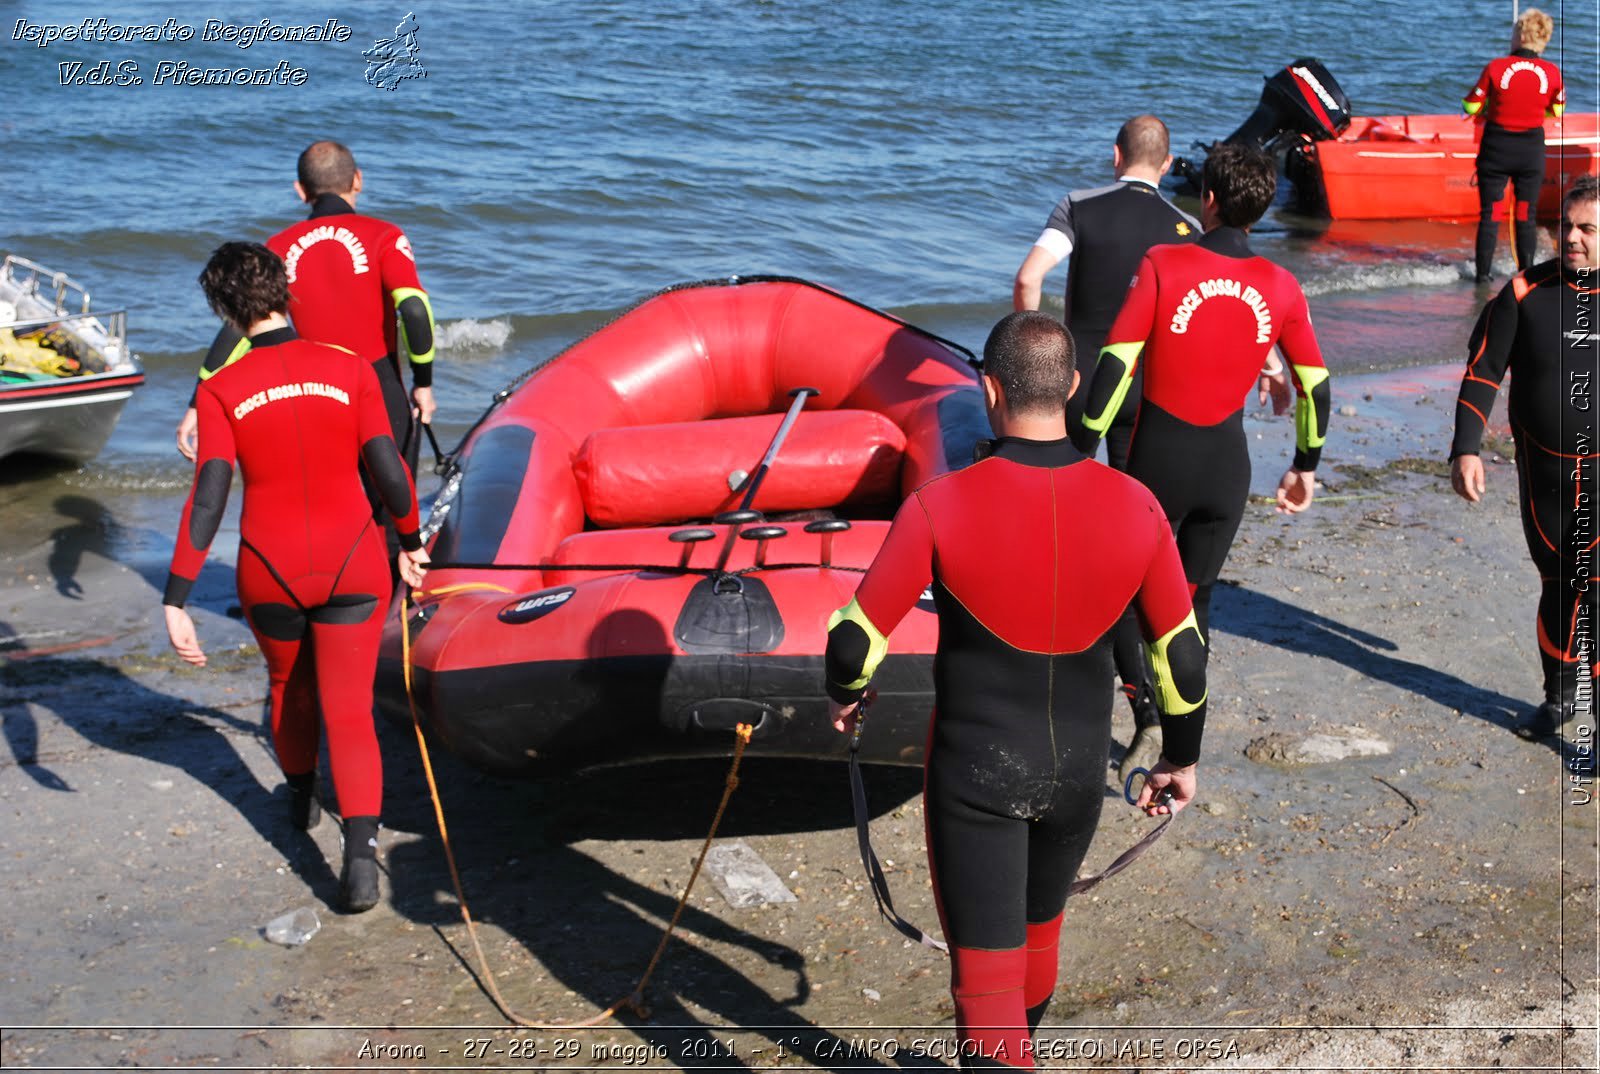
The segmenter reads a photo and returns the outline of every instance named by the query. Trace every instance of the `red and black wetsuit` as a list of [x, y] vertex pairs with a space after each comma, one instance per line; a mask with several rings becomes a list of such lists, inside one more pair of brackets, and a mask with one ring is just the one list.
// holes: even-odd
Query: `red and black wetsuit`
[[1468, 363], [1458, 396], [1452, 456], [1478, 453], [1498, 389], [1508, 370], [1513, 373], [1507, 409], [1515, 442], [1521, 512], [1527, 548], [1541, 578], [1537, 631], [1546, 696], [1550, 702], [1571, 701], [1579, 666], [1577, 627], [1580, 607], [1594, 581], [1596, 540], [1593, 505], [1597, 426], [1597, 315], [1600, 311], [1600, 272], [1574, 273], [1552, 259], [1514, 277], [1483, 310], [1471, 337]]
[[1205, 713], [1205, 658], [1173, 540], [1156, 501], [1139, 483], [1085, 457], [1067, 441], [1001, 439], [986, 459], [929, 482], [905, 502], [853, 601], [831, 618], [826, 658], [829, 695], [842, 703], [858, 699], [887, 648], [886, 637], [931, 582], [941, 627], [935, 664], [936, 715], [931, 724], [926, 761], [925, 811], [930, 862], [942, 924], [952, 957], [952, 988], [962, 1043], [1011, 1066], [1032, 1067], [1027, 1040], [1055, 986], [1059, 927], [1067, 892], [1093, 836], [1102, 802], [1113, 693], [1110, 632], [1130, 603], [1136, 600], [1162, 702], [1165, 755], [1176, 766], [1197, 761]]
[[1497, 238], [1497, 222], [1507, 181], [1511, 181], [1516, 202], [1515, 247], [1519, 268], [1531, 265], [1536, 254], [1537, 235], [1534, 209], [1538, 201], [1545, 168], [1546, 151], [1543, 124], [1546, 116], [1560, 116], [1564, 108], [1564, 90], [1561, 73], [1557, 65], [1524, 48], [1490, 62], [1463, 103], [1466, 111], [1484, 122], [1476, 164], [1480, 211], [1475, 253], [1477, 278], [1484, 281], [1490, 274]]
[[[1098, 355], [1144, 253], [1155, 244], [1193, 242], [1200, 236], [1200, 224], [1163, 198], [1154, 185], [1126, 176], [1115, 183], [1100, 188], [1070, 193], [1055, 206], [1037, 243], [1059, 259], [1069, 258], [1064, 295], [1065, 320], [1079, 356]], [[1138, 375], [1106, 434], [1107, 459], [1114, 468], [1124, 470], [1140, 392]], [[1068, 401], [1068, 430], [1079, 449], [1092, 453], [1099, 438], [1081, 428], [1088, 386], [1086, 379]]]
[[1207, 233], [1198, 244], [1154, 247], [1146, 256], [1094, 370], [1085, 426], [1103, 432], [1136, 367], [1145, 366], [1144, 395], [1130, 449], [1128, 471], [1154, 492], [1172, 526], [1202, 632], [1208, 639], [1209, 598], [1242, 519], [1252, 471], [1242, 421], [1244, 404], [1274, 343], [1290, 365], [1298, 394], [1294, 469], [1309, 472], [1317, 467], [1332, 405], [1328, 378], [1302, 290], [1290, 272], [1252, 253], [1240, 229], [1221, 227]]
[[[357, 213], [339, 196], [325, 193], [315, 199], [308, 219], [290, 226], [268, 239], [266, 245], [284, 259], [289, 281], [291, 319], [300, 337], [347, 349], [373, 365], [378, 375], [393, 436], [414, 471], [420, 445], [400, 367], [402, 350], [407, 357], [414, 387], [431, 387], [434, 338], [431, 305], [420, 283], [410, 242], [396, 224]], [[249, 351], [238, 332], [224, 326], [210, 348], [200, 371], [202, 381]]]
[[381, 767], [372, 719], [372, 689], [389, 576], [382, 535], [375, 525], [358, 471], [363, 463], [393, 516], [404, 548], [420, 548], [416, 499], [411, 477], [395, 448], [377, 380], [369, 364], [340, 349], [299, 339], [287, 327], [253, 337], [250, 361], [233, 364], [203, 383], [198, 392], [199, 446], [194, 483], [183, 514], [163, 603], [183, 607], [222, 519], [236, 458], [245, 484], [236, 581], [243, 609], [269, 667], [273, 739], [284, 773], [295, 777], [315, 770], [320, 722], [327, 728], [333, 780], [344, 816], [377, 817], [382, 795]]

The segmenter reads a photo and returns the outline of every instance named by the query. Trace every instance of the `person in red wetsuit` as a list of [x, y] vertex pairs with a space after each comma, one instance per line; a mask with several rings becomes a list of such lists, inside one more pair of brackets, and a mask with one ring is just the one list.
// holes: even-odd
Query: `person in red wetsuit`
[[1470, 502], [1479, 502], [1485, 490], [1485, 471], [1479, 452], [1500, 385], [1508, 372], [1513, 373], [1507, 406], [1515, 445], [1520, 504], [1526, 544], [1542, 582], [1535, 629], [1543, 674], [1544, 701], [1516, 730], [1526, 737], [1551, 736], [1583, 710], [1592, 713], [1594, 658], [1584, 641], [1593, 613], [1593, 565], [1597, 541], [1592, 521], [1598, 435], [1595, 398], [1597, 318], [1600, 314], [1600, 181], [1583, 175], [1563, 198], [1562, 255], [1518, 273], [1484, 309], [1470, 338], [1468, 362], [1458, 394], [1451, 456], [1454, 491]]
[[1205, 233], [1198, 244], [1153, 247], [1146, 255], [1099, 358], [1089, 391], [1084, 427], [1101, 433], [1108, 427], [1137, 367], [1145, 368], [1144, 396], [1129, 450], [1127, 472], [1153, 491], [1174, 531], [1202, 635], [1208, 639], [1209, 598], [1242, 519], [1250, 482], [1250, 459], [1242, 421], [1244, 405], [1275, 343], [1288, 363], [1297, 392], [1295, 455], [1277, 490], [1278, 511], [1295, 514], [1309, 507], [1331, 408], [1329, 378], [1312, 328], [1305, 296], [1291, 273], [1250, 251], [1246, 232], [1268, 208], [1276, 190], [1276, 168], [1268, 155], [1239, 145], [1216, 145], [1203, 164], [1201, 218]]
[[1512, 184], [1515, 201], [1514, 251], [1519, 269], [1533, 265], [1537, 249], [1536, 210], [1545, 169], [1544, 118], [1561, 116], [1565, 102], [1562, 75], [1557, 65], [1540, 57], [1552, 37], [1554, 25], [1552, 17], [1536, 8], [1523, 12], [1514, 24], [1510, 55], [1489, 62], [1463, 103], [1465, 111], [1484, 124], [1475, 168], [1481, 210], [1475, 245], [1476, 280], [1481, 283], [1490, 279], [1504, 192], [1508, 181]]
[[[830, 618], [825, 662], [835, 728], [850, 732], [862, 694], [887, 650], [887, 637], [931, 582], [940, 625], [935, 667], [936, 714], [931, 724], [925, 763], [926, 836], [939, 914], [952, 959], [952, 984], [963, 1063], [1033, 1067], [1031, 1040], [1056, 985], [1061, 917], [1069, 889], [1095, 832], [1103, 797], [1113, 695], [1112, 631], [1131, 601], [1136, 605], [1156, 680], [1164, 727], [1165, 753], [1150, 773], [1139, 803], [1154, 814], [1180, 810], [1192, 800], [1206, 705], [1205, 654], [1172, 535], [1153, 496], [1136, 481], [1085, 456], [1069, 440], [1065, 406], [1076, 379], [1071, 339], [1060, 322], [1040, 312], [1017, 312], [999, 321], [986, 342], [983, 381], [996, 440], [974, 465], [929, 481], [906, 500], [852, 601]], [[1173, 791], [1171, 805], [1152, 804], [1161, 789]]]
[[[300, 337], [343, 347], [372, 364], [378, 375], [394, 439], [414, 471], [421, 438], [415, 422], [430, 423], [436, 407], [432, 384], [435, 333], [430, 301], [419, 280], [413, 250], [404, 232], [392, 223], [356, 212], [364, 178], [349, 149], [334, 141], [318, 141], [300, 155], [295, 193], [312, 208], [308, 219], [286, 228], [267, 240], [267, 246], [284, 259], [288, 272], [291, 320]], [[249, 351], [249, 340], [232, 326], [223, 325], [199, 372], [202, 382]], [[179, 448], [193, 459], [195, 410], [192, 405], [178, 429]], [[400, 362], [403, 350], [414, 384], [408, 400], [403, 384]]]
[[285, 317], [289, 297], [283, 261], [260, 244], [228, 243], [216, 250], [200, 278], [211, 307], [251, 342], [252, 358], [219, 371], [198, 389], [199, 447], [194, 481], [183, 514], [163, 600], [170, 641], [182, 658], [199, 667], [207, 662], [185, 604], [222, 519], [236, 462], [245, 481], [237, 572], [238, 596], [269, 668], [272, 740], [291, 789], [291, 818], [309, 830], [321, 816], [314, 792], [320, 725], [327, 730], [333, 780], [346, 827], [341, 896], [347, 910], [364, 911], [379, 901], [376, 841], [382, 794], [381, 766], [372, 715], [372, 689], [389, 578], [382, 537], [375, 525], [358, 472], [363, 465], [394, 519], [402, 547], [398, 569], [409, 585], [420, 586], [427, 556], [419, 539], [417, 502], [411, 477], [393, 441], [376, 376], [370, 365], [342, 349], [298, 339]]

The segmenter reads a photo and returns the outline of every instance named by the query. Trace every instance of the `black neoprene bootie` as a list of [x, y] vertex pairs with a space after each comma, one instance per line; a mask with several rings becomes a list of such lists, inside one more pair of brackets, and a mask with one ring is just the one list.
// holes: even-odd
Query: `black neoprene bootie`
[[285, 776], [290, 793], [290, 814], [291, 822], [298, 830], [309, 831], [315, 828], [320, 821], [322, 814], [320, 802], [316, 794], [316, 772]]
[[[1573, 720], [1577, 710], [1577, 676], [1563, 668], [1559, 675], [1547, 677], [1546, 699], [1525, 721], [1514, 729], [1519, 736], [1530, 740], [1552, 737], [1559, 733], [1560, 728]], [[1586, 695], [1585, 702], [1591, 699]], [[1557, 679], [1553, 684], [1551, 678]]]
[[1546, 700], [1514, 731], [1521, 737], [1528, 739], [1539, 739], [1555, 736], [1559, 731], [1560, 727], [1572, 721], [1575, 715], [1575, 706], [1570, 703]]
[[340, 898], [343, 909], [352, 913], [366, 912], [380, 902], [379, 873], [376, 857], [379, 822], [378, 817], [352, 817], [345, 820], [343, 863], [340, 882]]

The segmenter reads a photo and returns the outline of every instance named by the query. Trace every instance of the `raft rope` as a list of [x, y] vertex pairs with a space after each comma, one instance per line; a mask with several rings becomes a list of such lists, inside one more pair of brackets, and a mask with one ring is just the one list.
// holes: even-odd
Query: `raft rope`
[[[516, 1012], [500, 993], [478, 937], [458, 871], [427, 746], [415, 700], [408, 610], [411, 598], [403, 592], [400, 604], [403, 678], [414, 729], [442, 843], [459, 907], [478, 960], [478, 981], [507, 1020], [525, 1029], [562, 1030], [595, 1026], [613, 1017], [622, 1008], [632, 1009], [640, 1018], [648, 1018], [651, 1012], [643, 997], [646, 985], [659, 964], [681, 918], [730, 799], [738, 784], [738, 771], [754, 728], [751, 724], [736, 724], [734, 752], [722, 795], [688, 881], [659, 942], [646, 967], [632, 991], [589, 1019], [569, 1022], [551, 1022], [529, 1019]], [[427, 596], [447, 596], [473, 590], [495, 590], [509, 594], [506, 588], [485, 582], [469, 582], [428, 591]]]

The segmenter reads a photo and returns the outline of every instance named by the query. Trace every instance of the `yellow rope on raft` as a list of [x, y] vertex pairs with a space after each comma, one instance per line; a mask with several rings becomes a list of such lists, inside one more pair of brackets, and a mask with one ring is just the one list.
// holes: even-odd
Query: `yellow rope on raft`
[[[742, 723], [735, 726], [736, 739], [732, 762], [725, 780], [724, 791], [688, 881], [669, 922], [649, 962], [632, 991], [592, 1017], [574, 1022], [546, 1022], [528, 1019], [514, 1011], [500, 993], [480, 943], [459, 876], [414, 695], [409, 622], [409, 598], [403, 597], [400, 605], [403, 678], [414, 729], [442, 843], [463, 920], [466, 925], [477, 958], [480, 983], [502, 1014], [512, 1023], [524, 1028], [546, 1030], [573, 1029], [601, 1024], [626, 1006], [644, 1019], [650, 1015], [644, 1000], [644, 989], [658, 965], [682, 915], [711, 844], [738, 781], [737, 773], [754, 726]], [[425, 596], [448, 596], [475, 590], [489, 590], [510, 593], [506, 588], [489, 583], [473, 582], [443, 587], [425, 592]]]

